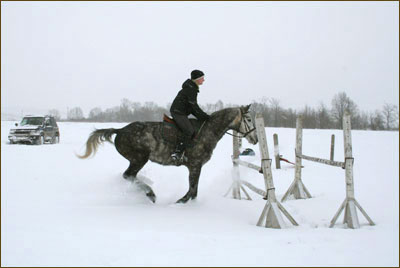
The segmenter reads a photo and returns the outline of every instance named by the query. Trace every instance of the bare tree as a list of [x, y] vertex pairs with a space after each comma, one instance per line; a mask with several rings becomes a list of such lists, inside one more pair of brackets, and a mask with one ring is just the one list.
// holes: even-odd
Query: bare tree
[[367, 112], [362, 112], [364, 111], [360, 112], [356, 116], [355, 115], [354, 122], [351, 127], [354, 129], [368, 129], [369, 127], [369, 120], [370, 114]]
[[157, 121], [162, 119], [162, 116], [158, 114], [158, 106], [153, 102], [145, 102], [144, 107], [142, 108], [144, 112], [144, 121]]
[[330, 117], [328, 108], [326, 107], [324, 103], [320, 102], [319, 107], [317, 109], [317, 127], [321, 129], [327, 129], [331, 127], [332, 123], [331, 117]]
[[123, 122], [127, 122], [132, 121], [133, 117], [133, 104], [129, 99], [125, 98], [121, 100], [121, 103], [119, 113], [118, 112], [119, 121]]
[[215, 105], [210, 103], [208, 103], [204, 105], [199, 104], [201, 105], [199, 105], [201, 109], [207, 113], [213, 113], [215, 110]]
[[282, 110], [282, 116], [281, 114], [282, 122], [282, 127], [294, 127], [296, 126], [297, 112], [294, 110], [290, 108], [286, 110]]
[[82, 110], [80, 107], [75, 107], [71, 109], [70, 109], [67, 116], [67, 119], [72, 120], [80, 120], [84, 119], [83, 111]]
[[352, 121], [358, 113], [358, 109], [356, 104], [347, 96], [345, 92], [341, 92], [337, 94], [333, 97], [332, 104], [332, 110], [331, 112], [332, 116], [336, 123], [338, 128], [342, 130], [342, 121], [344, 113], [347, 110], [352, 116]]
[[200, 105], [200, 106], [205, 112], [210, 114], [214, 112], [218, 111], [224, 108], [224, 105], [222, 101], [220, 100], [218, 100], [215, 104], [209, 103], [208, 103], [204, 105]]
[[309, 128], [314, 129], [317, 127], [316, 124], [317, 123], [316, 114], [315, 110], [307, 105], [301, 110], [300, 114], [303, 116], [303, 127], [305, 128]]
[[224, 103], [220, 100], [218, 100], [215, 105], [216, 107], [216, 111], [222, 110], [224, 107]]
[[[256, 114], [259, 113], [261, 113], [263, 117], [264, 121], [264, 124], [268, 126], [271, 126], [271, 120], [272, 122], [270, 108], [268, 105], [269, 99], [265, 97], [262, 97], [261, 100], [257, 101], [255, 99], [252, 103], [250, 113], [252, 118], [254, 119]], [[226, 107], [231, 107], [233, 106], [226, 105]]]
[[98, 107], [94, 108], [90, 110], [88, 118], [93, 121], [100, 121], [100, 122], [104, 121], [104, 116], [102, 116], [102, 109]]
[[114, 106], [114, 107], [106, 109], [104, 112], [104, 121], [109, 122], [120, 122], [119, 115], [120, 107], [118, 106]]
[[59, 111], [56, 109], [52, 109], [50, 110], [49, 110], [48, 114], [54, 117], [57, 121], [61, 119], [61, 115]]
[[385, 124], [383, 115], [381, 111], [377, 110], [374, 111], [376, 112], [371, 113], [370, 116], [370, 128], [373, 130], [382, 130], [385, 128]]
[[281, 117], [282, 109], [280, 105], [280, 101], [278, 99], [272, 98], [268, 100], [271, 108], [272, 116], [272, 126], [276, 127], [280, 126], [281, 121]]
[[385, 103], [383, 107], [382, 113], [385, 121], [385, 129], [388, 130], [393, 129], [399, 124], [396, 124], [396, 123], [399, 117], [399, 114], [397, 105]]

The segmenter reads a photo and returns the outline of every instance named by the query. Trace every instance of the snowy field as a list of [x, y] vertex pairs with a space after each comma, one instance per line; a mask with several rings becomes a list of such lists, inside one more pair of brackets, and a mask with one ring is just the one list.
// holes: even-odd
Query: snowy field
[[[94, 158], [79, 160], [74, 153], [82, 153], [89, 134], [94, 128], [122, 127], [127, 124], [107, 123], [60, 123], [61, 144], [36, 146], [8, 144], [7, 134], [15, 122], [1, 121], [1, 266], [223, 266], [399, 266], [399, 132], [352, 131], [354, 166], [355, 197], [376, 224], [372, 227], [358, 210], [361, 229], [350, 229], [343, 225], [343, 212], [334, 228], [328, 228], [329, 224], [345, 197], [345, 177], [342, 169], [303, 160], [302, 179], [314, 198], [302, 200], [291, 200], [281, 203], [300, 225], [296, 228], [285, 218], [287, 229], [272, 229], [255, 226], [266, 202], [256, 193], [249, 191], [253, 201], [237, 200], [224, 196], [231, 184], [231, 172], [232, 136], [225, 135], [216, 148], [212, 158], [203, 168], [200, 180], [198, 199], [184, 204], [174, 204], [188, 189], [188, 173], [185, 167], [165, 167], [149, 162], [139, 174], [142, 179], [151, 180], [158, 201], [153, 204], [129, 182], [121, 177], [129, 163], [108, 143], [102, 145]], [[329, 159], [330, 139], [331, 133], [336, 135], [335, 161], [343, 161], [343, 136], [340, 130], [303, 130], [303, 154]], [[266, 128], [269, 151], [273, 153], [273, 133], [279, 134], [280, 151], [284, 158], [294, 161], [295, 129]], [[277, 198], [281, 199], [294, 178], [294, 167], [282, 161], [282, 169], [276, 170], [273, 162], [273, 176]], [[264, 190], [263, 176], [248, 168], [240, 167], [241, 178]], [[256, 153], [254, 157], [245, 157], [246, 161], [260, 165], [259, 145], [249, 145], [244, 139], [242, 148], [253, 148]]]

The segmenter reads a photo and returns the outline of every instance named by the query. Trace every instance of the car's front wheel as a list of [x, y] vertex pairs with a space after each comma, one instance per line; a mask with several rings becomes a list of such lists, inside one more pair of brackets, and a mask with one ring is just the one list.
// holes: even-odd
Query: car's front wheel
[[39, 136], [41, 137], [37, 138], [36, 143], [36, 145], [40, 145], [44, 144], [45, 140], [44, 141], [44, 136]]
[[54, 136], [52, 140], [52, 144], [56, 144], [59, 143], [60, 140], [59, 135], [55, 135], [57, 136]]

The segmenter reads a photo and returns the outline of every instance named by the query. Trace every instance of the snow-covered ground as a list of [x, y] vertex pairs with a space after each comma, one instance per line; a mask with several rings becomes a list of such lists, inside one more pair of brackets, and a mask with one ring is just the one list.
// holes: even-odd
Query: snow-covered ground
[[[129, 163], [108, 143], [101, 147], [94, 158], [80, 161], [74, 153], [82, 153], [89, 134], [94, 128], [122, 127], [127, 124], [107, 123], [59, 123], [61, 134], [61, 144], [36, 146], [8, 144], [7, 135], [14, 122], [1, 121], [1, 266], [233, 266], [399, 266], [399, 132], [352, 131], [354, 165], [355, 197], [376, 224], [372, 227], [358, 211], [361, 229], [350, 229], [342, 224], [343, 212], [334, 228], [328, 228], [329, 224], [345, 197], [344, 169], [303, 161], [302, 179], [314, 198], [302, 200], [289, 200], [282, 204], [300, 225], [296, 228], [285, 218], [287, 225], [286, 229], [272, 229], [255, 226], [266, 202], [258, 195], [250, 191], [253, 201], [237, 200], [224, 196], [231, 184], [231, 171], [232, 137], [225, 135], [218, 145], [212, 158], [203, 168], [200, 180], [198, 199], [182, 205], [174, 203], [186, 193], [188, 186], [188, 173], [185, 167], [165, 167], [149, 162], [140, 173], [141, 178], [151, 180], [158, 201], [153, 204], [129, 182], [121, 177]], [[303, 154], [329, 159], [330, 139], [331, 133], [336, 135], [335, 160], [343, 161], [343, 136], [340, 130], [303, 130]], [[273, 151], [273, 133], [279, 134], [280, 151], [284, 158], [294, 161], [295, 129], [265, 128], [271, 155]], [[279, 201], [294, 178], [294, 167], [282, 161], [282, 169], [276, 170], [273, 163], [273, 178]], [[263, 176], [248, 168], [240, 167], [241, 178], [264, 190]], [[258, 145], [249, 145], [244, 139], [242, 148], [254, 148], [256, 157], [246, 157], [247, 161], [260, 165]]]

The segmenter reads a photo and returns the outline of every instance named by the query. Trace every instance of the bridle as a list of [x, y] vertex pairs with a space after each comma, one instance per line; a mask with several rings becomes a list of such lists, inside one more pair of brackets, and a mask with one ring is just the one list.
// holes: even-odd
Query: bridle
[[225, 133], [234, 137], [240, 138], [244, 138], [256, 129], [255, 127], [251, 129], [247, 122], [244, 120], [244, 116], [242, 116], [248, 113], [248, 112], [243, 113], [242, 110], [240, 110], [241, 114], [241, 120], [240, 124], [241, 126], [243, 122], [245, 126], [245, 131], [244, 133], [239, 130], [234, 130], [237, 132], [243, 135], [240, 136], [236, 135], [230, 133], [226, 131]]

